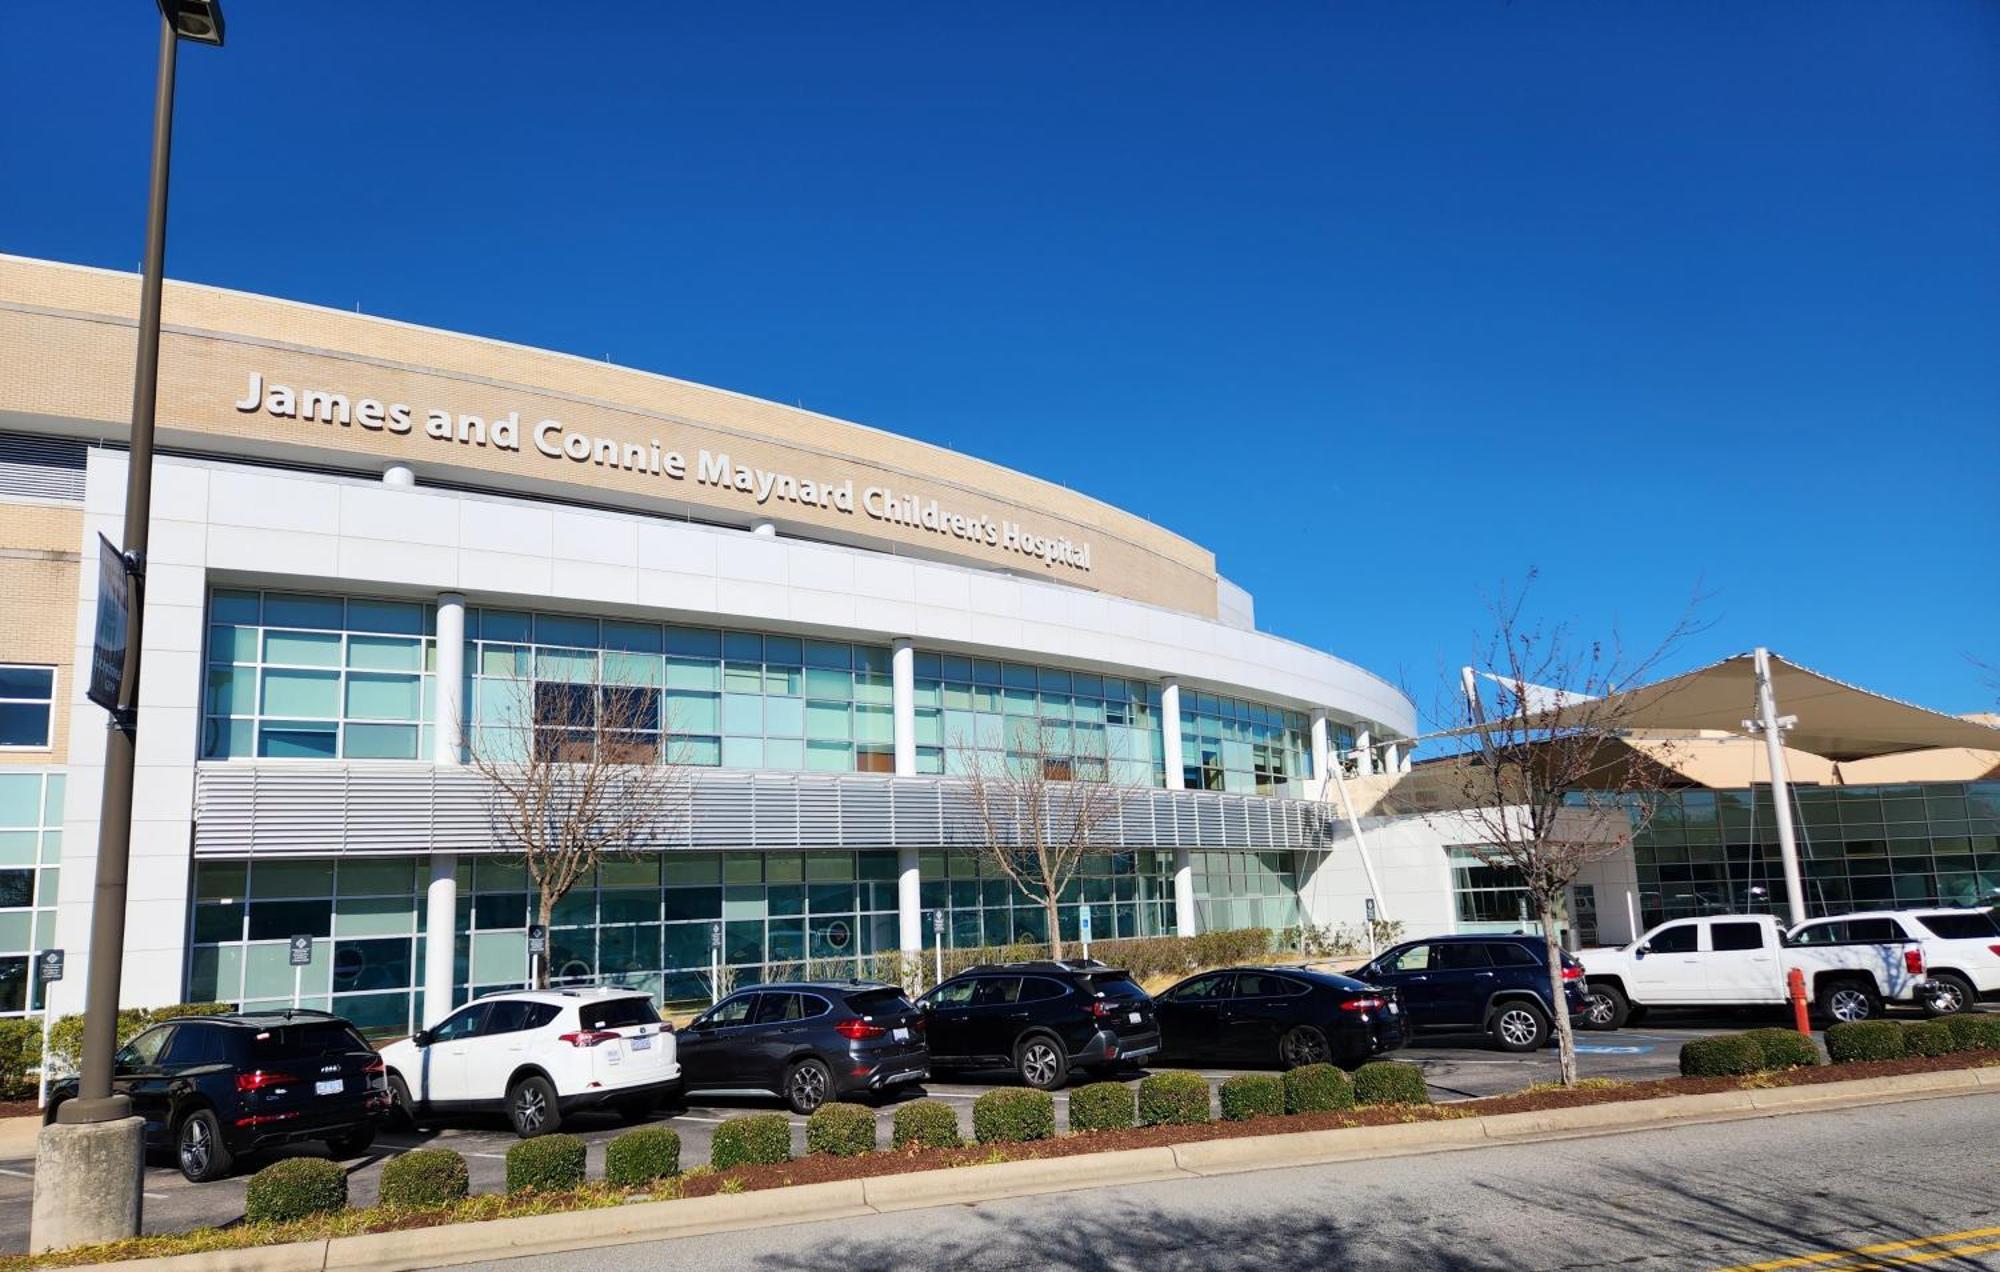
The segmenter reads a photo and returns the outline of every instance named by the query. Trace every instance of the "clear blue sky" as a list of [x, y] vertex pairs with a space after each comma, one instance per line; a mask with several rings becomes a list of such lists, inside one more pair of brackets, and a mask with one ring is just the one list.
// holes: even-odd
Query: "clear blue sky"
[[[1258, 599], [1261, 626], [1322, 646], [1429, 693], [1440, 668], [1464, 660], [1490, 590], [1539, 567], [1538, 612], [1643, 641], [1668, 627], [1699, 579], [1714, 595], [1687, 664], [1763, 643], [1832, 673], [1945, 710], [1994, 709], [2000, 690], [1968, 658], [2000, 661], [2000, 6], [1980, 0], [1911, 3], [955, 5], [346, 4], [228, 0], [230, 47], [183, 54], [171, 274], [600, 357], [805, 406], [948, 445], [1075, 486], [1196, 538]], [[11, 5], [0, 47], [0, 250], [126, 269], [140, 256], [155, 24], [149, 0]]]

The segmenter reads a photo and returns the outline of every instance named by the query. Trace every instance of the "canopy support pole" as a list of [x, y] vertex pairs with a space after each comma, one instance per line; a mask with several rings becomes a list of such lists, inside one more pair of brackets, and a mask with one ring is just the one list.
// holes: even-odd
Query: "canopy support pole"
[[1758, 646], [1754, 652], [1754, 668], [1758, 694], [1759, 719], [1746, 722], [1751, 731], [1763, 733], [1767, 750], [1783, 872], [1786, 884], [1790, 924], [1796, 925], [1805, 921], [1807, 917], [1784, 754], [1783, 732], [1796, 722], [1796, 717], [1779, 717], [1773, 691], [1768, 648]]

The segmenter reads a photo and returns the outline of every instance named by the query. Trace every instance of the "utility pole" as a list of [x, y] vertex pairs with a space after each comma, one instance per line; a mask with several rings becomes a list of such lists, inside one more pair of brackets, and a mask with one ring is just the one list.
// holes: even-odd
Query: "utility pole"
[[1796, 723], [1796, 716], [1778, 716], [1773, 689], [1768, 648], [1758, 646], [1754, 652], [1754, 670], [1757, 687], [1759, 719], [1745, 721], [1746, 730], [1762, 734], [1766, 745], [1780, 847], [1781, 860], [1788, 896], [1789, 922], [1794, 925], [1804, 922], [1807, 916], [1789, 793], [1788, 774], [1784, 755], [1783, 734]]
[[61, 1106], [56, 1124], [43, 1129], [38, 1139], [30, 1247], [37, 1252], [137, 1236], [142, 1216], [143, 1119], [133, 1116], [129, 1099], [111, 1089], [124, 948], [151, 486], [177, 48], [182, 39], [219, 46], [223, 43], [223, 17], [215, 0], [157, 0], [161, 14], [146, 232], [124, 520], [122, 534], [129, 612], [123, 665], [107, 734], [87, 974], [82, 1064], [78, 1097]]

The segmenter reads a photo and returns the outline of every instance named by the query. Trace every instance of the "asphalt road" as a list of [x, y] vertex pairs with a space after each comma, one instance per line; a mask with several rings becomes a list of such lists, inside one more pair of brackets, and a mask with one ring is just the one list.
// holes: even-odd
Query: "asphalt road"
[[608, 1265], [666, 1270], [729, 1267], [781, 1270], [935, 1268], [964, 1272], [1022, 1268], [1167, 1270], [1284, 1268], [1541, 1270], [1615, 1267], [1626, 1270], [1717, 1268], [1784, 1260], [1783, 1266], [1829, 1272], [1866, 1267], [2000, 1268], [2000, 1194], [1994, 1190], [1993, 1145], [2000, 1136], [2000, 1096], [1982, 1094], [1829, 1112], [1104, 1189], [777, 1227], [489, 1264], [495, 1272], [594, 1272]]
[[[1557, 1077], [1553, 1051], [1515, 1056], [1488, 1049], [1482, 1036], [1427, 1038], [1422, 1046], [1403, 1049], [1395, 1057], [1423, 1065], [1435, 1100], [1446, 1101], [1502, 1092]], [[517, 1140], [498, 1118], [457, 1120], [422, 1134], [384, 1132], [367, 1155], [349, 1160], [351, 1198], [357, 1206], [373, 1203], [382, 1161], [397, 1153], [424, 1146], [449, 1147], [467, 1156], [473, 1191], [499, 1191], [504, 1185], [504, 1154]], [[249, 1174], [283, 1155], [323, 1155], [322, 1146], [310, 1144], [245, 1159], [230, 1179], [192, 1186], [171, 1165], [153, 1164], [146, 1173], [145, 1229], [158, 1232], [227, 1224], [240, 1218]], [[1677, 1074], [1679, 1044], [1689, 1038], [1765, 1022], [1730, 1018], [1709, 1018], [1658, 1025], [1650, 1017], [1645, 1028], [1579, 1035], [1583, 1074], [1640, 1080]], [[697, 1098], [689, 1107], [661, 1119], [681, 1134], [683, 1166], [705, 1163], [713, 1128], [726, 1118], [752, 1112], [784, 1111], [778, 1100]], [[0, 1252], [25, 1252], [32, 1199], [32, 1159], [0, 1161]], [[969, 1139], [972, 1102], [987, 1089], [1016, 1082], [1008, 1073], [995, 1073], [933, 1083], [904, 1093], [903, 1100], [930, 1096], [954, 1105]], [[627, 1126], [613, 1115], [574, 1115], [562, 1129], [582, 1135], [588, 1144], [591, 1173], [601, 1173], [604, 1144]], [[879, 1141], [887, 1146], [896, 1100], [878, 1107]], [[787, 1113], [792, 1123], [795, 1152], [804, 1153], [804, 1119]], [[1240, 1070], [1201, 1069], [1213, 1084]], [[1067, 1095], [1057, 1092], [1058, 1122], [1065, 1121]]]

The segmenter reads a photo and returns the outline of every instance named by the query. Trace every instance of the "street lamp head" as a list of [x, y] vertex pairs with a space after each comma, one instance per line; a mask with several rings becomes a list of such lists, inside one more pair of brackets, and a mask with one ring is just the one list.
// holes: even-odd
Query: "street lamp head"
[[219, 0], [157, 0], [161, 13], [172, 25], [177, 38], [220, 47], [224, 42], [224, 21]]

